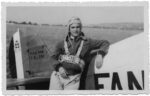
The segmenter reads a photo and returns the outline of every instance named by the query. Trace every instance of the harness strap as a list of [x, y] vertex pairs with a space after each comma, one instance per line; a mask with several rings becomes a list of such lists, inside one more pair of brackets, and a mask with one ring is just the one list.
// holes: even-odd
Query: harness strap
[[85, 40], [82, 40], [80, 45], [76, 54], [77, 57], [79, 57], [80, 53], [81, 53], [84, 41]]
[[65, 52], [68, 56], [70, 53], [68, 49], [68, 46], [66, 40], [64, 40], [64, 46]]

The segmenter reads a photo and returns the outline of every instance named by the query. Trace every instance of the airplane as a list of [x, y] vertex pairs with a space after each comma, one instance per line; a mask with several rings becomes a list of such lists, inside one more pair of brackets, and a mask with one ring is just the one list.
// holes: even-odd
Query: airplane
[[[145, 43], [143, 43], [145, 35], [145, 33], [143, 32], [136, 35], [123, 40], [111, 45], [109, 51], [108, 55], [104, 58], [104, 63], [101, 69], [98, 70], [95, 66], [93, 67], [95, 71], [95, 74], [93, 74], [95, 77], [95, 90], [144, 90], [148, 88], [146, 84], [144, 83], [148, 82], [145, 76], [146, 73], [147, 75], [146, 67], [147, 65], [145, 61], [144, 63], [145, 57], [144, 59], [145, 51]], [[49, 86], [50, 76], [53, 70], [52, 65], [48, 63], [55, 63], [55, 59], [54, 61], [51, 57], [50, 59], [50, 54], [51, 54], [46, 44], [44, 43], [39, 43], [41, 44], [36, 43], [35, 44], [34, 39], [37, 42], [33, 37], [27, 36], [26, 35], [21, 33], [19, 28], [13, 35], [12, 41], [11, 42], [9, 51], [13, 54], [10, 55], [11, 64], [15, 64], [16, 74], [15, 78], [7, 79], [7, 89], [10, 90], [14, 89], [17, 90], [49, 90]], [[27, 37], [29, 42], [28, 47], [25, 39], [27, 39]], [[32, 40], [33, 43], [29, 44]]]

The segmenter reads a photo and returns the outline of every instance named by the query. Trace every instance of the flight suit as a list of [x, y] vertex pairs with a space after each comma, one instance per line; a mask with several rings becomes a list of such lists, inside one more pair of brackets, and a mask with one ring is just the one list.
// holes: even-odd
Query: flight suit
[[[94, 40], [90, 38], [86, 38], [83, 33], [82, 31], [81, 33], [78, 37], [73, 40], [70, 38], [70, 34], [68, 33], [67, 37], [65, 38], [67, 42], [68, 46], [68, 49], [71, 55], [75, 55], [77, 52], [79, 47], [82, 40], [84, 40], [84, 43], [79, 57], [85, 62], [85, 65], [83, 70], [82, 73], [76, 73], [76, 70], [75, 73], [73, 69], [72, 71], [69, 70], [71, 74], [76, 75], [80, 74], [79, 78], [80, 80], [79, 84], [76, 85], [79, 85], [80, 87], [77, 86], [77, 89], [75, 90], [79, 89], [83, 90], [85, 89], [93, 89], [95, 88], [93, 84], [94, 84], [94, 67], [92, 69], [88, 67], [91, 66], [92, 68], [92, 64], [94, 66], [93, 57], [95, 57], [97, 53], [102, 55], [103, 57], [108, 53], [109, 45], [110, 45], [108, 41], [106, 40]], [[58, 60], [60, 55], [65, 54], [64, 43], [64, 41], [59, 42], [56, 46], [56, 49], [53, 56], [52, 57], [57, 60]], [[74, 65], [76, 64], [71, 65], [67, 65], [67, 64], [60, 65], [60, 63], [56, 64], [54, 64], [55, 72], [54, 71], [53, 75], [57, 73], [59, 68], [59, 67], [63, 66], [64, 68], [77, 69], [78, 69], [78, 66]], [[88, 76], [89, 76], [93, 75], [92, 78], [88, 79], [91, 81], [88, 81], [89, 83], [88, 88], [86, 88], [86, 84], [88, 84], [87, 82], [85, 82]], [[96, 52], [92, 54], [91, 53], [92, 50], [96, 50]], [[60, 75], [56, 76], [59, 77], [59, 76]]]

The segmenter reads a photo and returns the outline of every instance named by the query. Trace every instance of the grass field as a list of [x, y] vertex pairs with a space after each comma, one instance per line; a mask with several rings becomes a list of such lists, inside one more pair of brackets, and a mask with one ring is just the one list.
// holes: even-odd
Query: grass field
[[[9, 47], [10, 41], [13, 35], [17, 30], [18, 28], [26, 35], [24, 35], [25, 40], [29, 40], [31, 41], [28, 41], [28, 45], [32, 46], [33, 45], [38, 45], [40, 42], [46, 44], [51, 52], [53, 52], [54, 48], [55, 45], [58, 41], [63, 40], [67, 33], [67, 27], [61, 26], [42, 26], [36, 25], [38, 26], [31, 25], [7, 24], [6, 31], [7, 37], [6, 35], [7, 45], [7, 65], [9, 64], [8, 57], [8, 49]], [[97, 28], [87, 27], [83, 27], [83, 31], [87, 37], [88, 37], [99, 40], [104, 39], [108, 40], [108, 41], [112, 44], [124, 39], [137, 34], [141, 32], [143, 32], [143, 30], [138, 30], [134, 28], [132, 30], [130, 29], [123, 29], [108, 28], [107, 30], [107, 26], [106, 28]], [[32, 41], [32, 39], [33, 39], [35, 40]], [[9, 71], [9, 69], [6, 70]], [[7, 72], [8, 74], [10, 73], [8, 72]], [[104, 25], [106, 26], [108, 25]], [[34, 42], [35, 41], [37, 42]]]

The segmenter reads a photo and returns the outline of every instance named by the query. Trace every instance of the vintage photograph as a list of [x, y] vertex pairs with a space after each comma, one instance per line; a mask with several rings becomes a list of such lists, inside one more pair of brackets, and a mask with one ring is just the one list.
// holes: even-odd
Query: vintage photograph
[[61, 4], [45, 3], [4, 3], [2, 7], [5, 14], [1, 14], [5, 18], [2, 23], [3, 30], [1, 31], [5, 33], [4, 40], [6, 41], [5, 52], [6, 59], [3, 63], [3, 73], [4, 80], [3, 89], [4, 93], [10, 94], [17, 93], [18, 91], [24, 94], [29, 91], [29, 93], [33, 91], [37, 94], [41, 94], [43, 92], [46, 94], [69, 94], [78, 93], [87, 94], [91, 92], [101, 93], [104, 92], [109, 93], [108, 91], [120, 93], [147, 93], [149, 89], [149, 80], [148, 76], [149, 71], [148, 60], [148, 2], [128, 2], [122, 3], [116, 2], [112, 3], [100, 2], [98, 3], [65, 3]]

